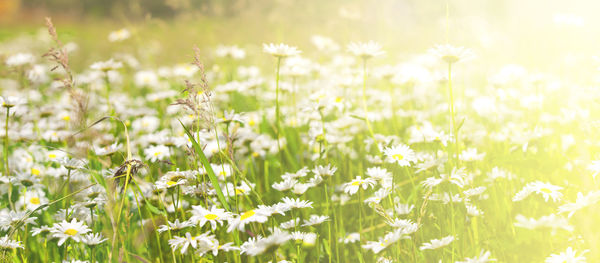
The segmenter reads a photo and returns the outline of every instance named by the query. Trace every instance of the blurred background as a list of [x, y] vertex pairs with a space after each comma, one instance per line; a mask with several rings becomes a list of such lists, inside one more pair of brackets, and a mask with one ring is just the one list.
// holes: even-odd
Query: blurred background
[[[485, 69], [495, 70], [507, 63], [521, 64], [531, 70], [555, 73], [575, 79], [594, 77], [600, 63], [596, 61], [595, 55], [599, 55], [600, 17], [596, 14], [600, 7], [600, 1], [523, 0], [495, 0], [483, 1], [461, 0], [435, 1], [413, 0], [304, 0], [300, 1], [288, 0], [128, 0], [0, 0], [0, 54], [30, 49], [18, 38], [35, 37], [44, 33], [44, 16], [51, 16], [62, 39], [77, 43], [83, 56], [73, 57], [73, 63], [82, 65], [107, 58], [105, 54], [113, 50], [127, 51], [155, 63], [177, 63], [190, 61], [193, 46], [198, 45], [205, 51], [219, 44], [231, 45], [235, 44], [247, 50], [252, 60], [252, 54], [261, 56], [261, 44], [267, 42], [282, 42], [297, 46], [307, 54], [312, 54], [311, 35], [321, 35], [333, 38], [344, 48], [348, 42], [374, 40], [381, 43], [388, 54], [386, 60], [400, 60], [411, 55], [425, 52], [434, 45], [445, 42], [473, 49], [481, 61], [477, 64]], [[108, 34], [119, 29], [126, 29], [132, 34], [129, 39], [116, 43], [108, 42]]]

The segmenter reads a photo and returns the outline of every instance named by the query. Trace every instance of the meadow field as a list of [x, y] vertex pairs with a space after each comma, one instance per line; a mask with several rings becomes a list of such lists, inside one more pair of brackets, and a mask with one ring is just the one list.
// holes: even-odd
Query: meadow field
[[276, 0], [257, 3], [230, 1], [195, 10], [184, 0], [175, 15], [152, 16], [150, 12], [135, 16], [76, 14], [34, 9], [35, 0], [22, 3], [28, 11], [0, 21], [0, 199], [0, 262], [481, 262], [600, 262], [600, 189], [596, 178], [600, 171], [600, 44], [600, 24], [591, 11], [600, 6], [590, 1], [534, 1], [522, 4], [515, 0], [474, 3], [467, 1], [302, 1]]

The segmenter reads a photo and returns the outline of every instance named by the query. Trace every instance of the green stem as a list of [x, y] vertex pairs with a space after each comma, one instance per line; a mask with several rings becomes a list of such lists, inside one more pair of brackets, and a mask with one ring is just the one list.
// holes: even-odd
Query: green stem
[[366, 93], [367, 73], [367, 60], [363, 58], [363, 79], [362, 98], [363, 110], [365, 115], [365, 119], [368, 129], [370, 135], [378, 152], [380, 152], [379, 147], [380, 146], [376, 143], [374, 133], [370, 122], [368, 116], [367, 102]]
[[[5, 176], [9, 177], [10, 173], [9, 171], [8, 152], [9, 136], [8, 132], [9, 126], [9, 116], [10, 108], [6, 107], [5, 131], [4, 144], [4, 150], [5, 172]], [[14, 210], [14, 205], [12, 201], [12, 182], [9, 182], [8, 198], [11, 209]]]
[[9, 136], [8, 132], [9, 126], [9, 116], [10, 108], [7, 107], [6, 110], [5, 129], [4, 151], [5, 169], [5, 174], [8, 178], [9, 174], [9, 170], [8, 155], [8, 150]]
[[454, 162], [455, 166], [459, 166], [459, 160], [458, 156], [459, 152], [458, 135], [458, 129], [456, 125], [456, 120], [455, 114], [456, 116], [455, 110], [454, 99], [452, 83], [452, 73], [451, 75], [452, 68], [452, 64], [448, 62], [448, 84], [447, 82], [449, 100], [450, 106], [449, 104], [449, 109], [451, 117], [451, 130], [453, 134], [454, 140]]
[[283, 171], [283, 164], [284, 158], [281, 146], [280, 139], [281, 128], [280, 121], [280, 117], [279, 96], [279, 87], [280, 71], [280, 67], [282, 58], [281, 57], [277, 57], [276, 78], [276, 112], [275, 116], [276, 120], [276, 125], [275, 130], [277, 142], [278, 150], [280, 157], [281, 164], [280, 165], [280, 169], [282, 173]]

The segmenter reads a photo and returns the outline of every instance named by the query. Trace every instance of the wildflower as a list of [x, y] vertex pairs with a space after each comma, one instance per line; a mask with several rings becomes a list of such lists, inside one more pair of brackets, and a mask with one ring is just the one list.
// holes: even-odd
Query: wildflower
[[94, 152], [99, 156], [103, 156], [110, 155], [116, 152], [121, 148], [122, 144], [116, 142], [112, 144], [104, 147], [94, 147]]
[[433, 249], [431, 250], [446, 246], [456, 239], [455, 238], [454, 236], [447, 236], [440, 239], [433, 239], [428, 242], [422, 244], [420, 248], [420, 250]]
[[256, 256], [264, 253], [268, 250], [278, 247], [292, 238], [292, 235], [284, 231], [277, 229], [276, 228], [272, 235], [267, 237], [263, 238], [259, 236], [255, 239], [252, 238], [242, 244], [240, 248], [242, 254], [246, 254], [250, 256]]
[[345, 238], [340, 238], [339, 240], [340, 244], [342, 242], [346, 244], [350, 243], [354, 243], [360, 241], [360, 235], [361, 234], [353, 232], [355, 233], [348, 233]]
[[201, 227], [208, 222], [213, 230], [215, 230], [218, 224], [222, 225], [225, 220], [229, 220], [231, 217], [231, 213], [227, 212], [223, 209], [220, 209], [213, 206], [210, 210], [206, 209], [201, 206], [192, 206], [192, 211], [191, 209], [192, 217], [188, 220], [197, 224]]
[[550, 197], [554, 201], [560, 200], [562, 196], [561, 192], [558, 191], [562, 189], [562, 187], [553, 185], [552, 184], [539, 181], [535, 181], [529, 183], [523, 187], [524, 188], [513, 197], [513, 201], [518, 201], [522, 200], [528, 196], [533, 193], [541, 194], [546, 202], [547, 202]]
[[125, 28], [122, 28], [122, 29], [115, 31], [110, 32], [108, 36], [108, 40], [111, 42], [119, 42], [128, 39], [131, 35], [130, 31]]
[[312, 202], [310, 201], [303, 200], [284, 197], [282, 200], [285, 205], [291, 209], [292, 208], [308, 208], [308, 207], [312, 208]]
[[180, 173], [179, 172], [169, 171], [156, 182], [156, 188], [159, 189], [166, 189], [175, 187], [180, 185], [184, 185], [188, 182], [187, 181], [186, 177]]
[[185, 237], [175, 236], [171, 239], [168, 242], [174, 252], [177, 248], [181, 248], [180, 252], [182, 253], [180, 254], [185, 254], [190, 246], [195, 249], [198, 245], [199, 239], [198, 241], [197, 237], [192, 237], [190, 233], [188, 231], [186, 234], [185, 232]]
[[18, 53], [13, 55], [9, 56], [5, 62], [7, 66], [12, 67], [21, 66], [27, 64], [32, 64], [35, 60], [35, 56], [29, 53]]
[[17, 241], [9, 239], [9, 236], [2, 236], [4, 237], [0, 237], [0, 251], [3, 250], [10, 250], [14, 249], [19, 248], [23, 249], [24, 248], [20, 241]]
[[332, 164], [328, 164], [325, 166], [319, 165], [314, 168], [313, 168], [312, 172], [316, 175], [320, 176], [321, 177], [328, 177], [333, 175], [337, 170], [337, 168], [336, 167], [331, 165]]
[[469, 162], [472, 161], [479, 161], [483, 159], [485, 155], [485, 153], [478, 153], [476, 148], [469, 148], [460, 153], [459, 158], [461, 160]]
[[560, 263], [564, 262], [573, 263], [583, 263], [587, 262], [587, 258], [583, 255], [588, 252], [588, 250], [584, 250], [580, 255], [576, 255], [579, 253], [571, 247], [568, 247], [565, 251], [558, 254], [552, 254], [548, 257], [545, 259], [545, 263]]
[[158, 231], [160, 233], [171, 230], [172, 231], [176, 231], [189, 227], [193, 226], [192, 220], [191, 219], [187, 221], [180, 222], [179, 219], [177, 219], [173, 222], [167, 221], [167, 225], [163, 225], [159, 226]]
[[282, 192], [291, 189], [295, 187], [295, 185], [299, 182], [295, 179], [293, 178], [286, 178], [286, 179], [280, 182], [273, 183], [272, 187], [277, 190]]
[[384, 149], [384, 153], [387, 158], [387, 162], [396, 163], [401, 166], [410, 166], [411, 162], [416, 162], [415, 152], [406, 145], [400, 144], [395, 146], [386, 148]]
[[86, 162], [84, 160], [71, 158], [67, 157], [66, 157], [59, 159], [59, 163], [68, 170], [72, 170], [81, 169], [86, 165]]
[[284, 222], [279, 225], [281, 229], [288, 229], [293, 228], [299, 225], [301, 220], [300, 218], [295, 218], [288, 221]]
[[354, 42], [349, 44], [347, 48], [348, 51], [354, 55], [361, 58], [366, 60], [367, 59], [385, 54], [380, 44], [373, 41], [371, 41], [364, 43], [360, 43]]
[[479, 257], [467, 258], [463, 261], [458, 261], [455, 263], [485, 263], [489, 262], [496, 261], [495, 259], [490, 259], [491, 254], [490, 251], [481, 250]]
[[146, 158], [147, 159], [152, 162], [156, 162], [170, 157], [170, 151], [169, 147], [162, 145], [158, 145], [154, 146], [151, 146], [143, 150]]
[[404, 215], [408, 214], [414, 209], [414, 205], [400, 203], [396, 201], [396, 197], [394, 202], [395, 204], [394, 208], [397, 214], [400, 215]]
[[308, 220], [304, 220], [304, 224], [301, 225], [304, 226], [311, 226], [320, 224], [328, 220], [329, 220], [329, 216], [323, 215], [325, 216], [315, 215], [311, 215]]
[[105, 72], [118, 69], [122, 67], [122, 62], [118, 62], [113, 60], [114, 59], [109, 59], [111, 60], [93, 63], [90, 67], [91, 69], [100, 71]]
[[134, 81], [136, 85], [136, 86], [143, 87], [156, 87], [159, 85], [158, 76], [152, 71], [146, 70], [144, 71], [138, 71], [134, 76]]
[[238, 60], [245, 58], [246, 54], [244, 50], [235, 45], [231, 46], [227, 46], [219, 45], [216, 49], [215, 54], [219, 57], [229, 57]]
[[98, 233], [90, 233], [85, 235], [81, 238], [82, 242], [91, 247], [96, 246], [108, 240], [107, 238], [103, 238], [102, 234]]
[[45, 195], [45, 192], [40, 190], [36, 190], [32, 189], [25, 192], [24, 196], [19, 198], [16, 204], [17, 207], [21, 207], [24, 209], [29, 210], [33, 210], [44, 204], [46, 204], [49, 202]]
[[516, 222], [514, 224], [515, 226], [524, 228], [529, 229], [548, 228], [557, 229], [563, 229], [567, 231], [573, 231], [573, 226], [569, 225], [569, 222], [565, 218], [554, 215], [556, 214], [551, 214], [547, 216], [543, 216], [536, 220], [535, 218], [528, 218], [520, 214], [515, 217]]
[[380, 237], [378, 241], [367, 241], [366, 245], [361, 246], [366, 249], [370, 249], [376, 254], [380, 252], [386, 248], [390, 245], [396, 242], [402, 238], [406, 238], [406, 237], [396, 232], [388, 232], [384, 237]]
[[577, 211], [581, 209], [595, 204], [600, 201], [600, 191], [592, 191], [585, 195], [583, 195], [580, 191], [577, 195], [576, 203], [569, 203], [562, 205], [558, 208], [559, 214], [569, 212], [568, 216], [569, 218]]
[[296, 47], [292, 47], [285, 44], [279, 43], [281, 44], [275, 44], [271, 43], [269, 44], [263, 44], [263, 51], [276, 57], [284, 58], [285, 57], [293, 56], [297, 55], [301, 53]]
[[32, 236], [36, 236], [41, 234], [45, 236], [46, 234], [50, 233], [51, 229], [51, 227], [44, 225], [45, 226], [37, 227], [33, 227], [31, 230], [31, 234]]
[[594, 160], [596, 161], [592, 161], [591, 164], [586, 168], [590, 171], [593, 172], [592, 176], [595, 180], [595, 178], [600, 172], [600, 160]]
[[473, 58], [474, 56], [473, 52], [469, 49], [462, 47], [457, 47], [447, 44], [442, 45], [437, 45], [433, 48], [429, 52], [438, 57], [447, 63], [452, 64], [461, 61], [467, 60]]
[[21, 228], [28, 224], [35, 224], [36, 217], [28, 217], [28, 211], [16, 211], [5, 209], [0, 210], [0, 229], [5, 231], [13, 227], [19, 223], [21, 223]]
[[53, 237], [59, 238], [58, 245], [61, 246], [67, 239], [71, 239], [77, 242], [81, 242], [84, 234], [85, 234], [91, 231], [83, 222], [79, 222], [76, 218], [73, 218], [70, 223], [64, 220], [60, 223], [54, 224], [51, 230]]
[[267, 221], [268, 217], [271, 213], [267, 210], [258, 208], [256, 209], [252, 209], [242, 213], [238, 216], [228, 219], [228, 223], [229, 225], [227, 231], [228, 233], [232, 231], [237, 228], [239, 231], [243, 231], [246, 224], [253, 222], [263, 223]]
[[371, 178], [363, 179], [359, 176], [356, 176], [356, 178], [350, 182], [345, 184], [344, 185], [344, 192], [350, 195], [352, 195], [356, 193], [361, 187], [365, 190], [370, 186], [372, 187], [376, 184], [375, 183], [374, 179]]
[[297, 241], [297, 242], [301, 241], [303, 245], [309, 246], [313, 246], [315, 243], [317, 237], [317, 233], [305, 232], [296, 231], [296, 232], [291, 233], [292, 239]]
[[7, 108], [11, 108], [19, 105], [25, 103], [25, 100], [19, 97], [11, 96], [0, 96], [0, 103], [2, 106], [3, 107]]

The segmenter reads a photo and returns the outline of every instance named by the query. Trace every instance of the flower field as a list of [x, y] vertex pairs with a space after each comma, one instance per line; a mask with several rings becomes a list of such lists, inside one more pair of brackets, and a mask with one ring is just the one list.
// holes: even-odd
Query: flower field
[[[600, 262], [599, 189], [600, 156], [598, 75], [592, 65], [599, 60], [588, 53], [589, 63], [576, 64], [570, 70], [547, 72], [514, 63], [495, 64], [477, 44], [457, 45], [448, 34], [450, 7], [441, 5], [447, 13], [436, 44], [422, 44], [417, 52], [407, 52], [377, 39], [341, 41], [335, 36], [312, 34], [299, 44], [279, 38], [213, 44], [217, 36], [205, 43], [188, 43], [183, 35], [177, 42], [185, 42], [185, 50], [163, 50], [162, 57], [177, 53], [176, 62], [143, 55], [154, 46], [144, 28], [122, 25], [101, 36], [85, 32], [85, 26], [63, 29], [49, 17], [37, 25], [44, 28], [26, 36], [0, 34], [1, 156], [0, 174], [0, 262], [448, 262]], [[572, 16], [558, 16], [554, 23], [577, 27], [583, 22]], [[109, 47], [89, 52], [95, 41]], [[85, 34], [91, 40], [79, 44], [76, 34]]]

